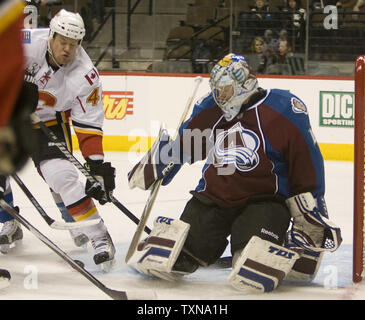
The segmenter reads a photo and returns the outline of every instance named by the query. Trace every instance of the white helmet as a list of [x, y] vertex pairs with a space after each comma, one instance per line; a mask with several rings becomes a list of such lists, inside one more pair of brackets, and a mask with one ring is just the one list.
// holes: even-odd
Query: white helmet
[[228, 121], [232, 120], [241, 110], [242, 105], [255, 91], [258, 87], [257, 78], [249, 67], [244, 57], [243, 56], [230, 53], [217, 63], [213, 68], [210, 75], [210, 86], [214, 100], [222, 110], [225, 118]]
[[50, 22], [50, 33], [49, 38], [53, 38], [55, 33], [59, 34], [66, 37], [81, 41], [85, 35], [85, 29], [83, 20], [81, 16], [77, 13], [70, 12], [65, 10], [66, 9], [61, 9], [52, 19]]

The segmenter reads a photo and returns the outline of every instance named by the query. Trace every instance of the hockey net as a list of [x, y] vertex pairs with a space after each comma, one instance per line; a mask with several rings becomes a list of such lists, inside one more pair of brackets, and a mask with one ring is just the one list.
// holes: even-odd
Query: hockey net
[[365, 135], [364, 127], [365, 117], [365, 56], [359, 56], [356, 61], [355, 68], [355, 91], [354, 116], [355, 120], [354, 135], [354, 207], [353, 260], [353, 282], [359, 282], [362, 280], [365, 260], [364, 227], [365, 205], [364, 201], [365, 185], [365, 155], [364, 151]]

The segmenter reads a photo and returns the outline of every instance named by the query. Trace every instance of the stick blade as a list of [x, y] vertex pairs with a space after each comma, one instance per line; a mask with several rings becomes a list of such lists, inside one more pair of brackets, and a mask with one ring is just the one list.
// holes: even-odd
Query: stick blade
[[129, 290], [126, 292], [127, 296], [127, 300], [156, 300], [157, 298], [155, 291], [151, 290]]
[[156, 300], [157, 298], [155, 291], [151, 290], [135, 290], [121, 291], [110, 289], [106, 292], [113, 300]]
[[114, 300], [128, 300], [127, 295], [128, 294], [124, 291], [120, 291], [111, 289], [106, 290], [108, 291], [104, 291], [106, 294]]
[[51, 228], [59, 230], [68, 230], [81, 228], [89, 226], [98, 224], [101, 220], [102, 219], [94, 219], [90, 220], [77, 222], [64, 222], [56, 221], [54, 220], [50, 225]]

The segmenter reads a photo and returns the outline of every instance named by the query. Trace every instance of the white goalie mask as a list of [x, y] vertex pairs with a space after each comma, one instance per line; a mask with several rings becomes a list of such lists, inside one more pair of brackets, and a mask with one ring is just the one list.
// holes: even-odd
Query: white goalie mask
[[227, 121], [231, 120], [238, 115], [241, 110], [242, 104], [255, 92], [258, 87], [257, 79], [250, 69], [244, 57], [240, 55], [231, 54], [227, 55], [214, 66], [210, 75], [210, 86], [214, 100], [221, 109]]
[[81, 16], [77, 13], [70, 12], [65, 10], [66, 9], [61, 9], [52, 19], [50, 22], [50, 32], [49, 39], [53, 38], [55, 33], [59, 34], [66, 37], [77, 40], [78, 40], [80, 44], [82, 40], [85, 35], [85, 29], [83, 20]]

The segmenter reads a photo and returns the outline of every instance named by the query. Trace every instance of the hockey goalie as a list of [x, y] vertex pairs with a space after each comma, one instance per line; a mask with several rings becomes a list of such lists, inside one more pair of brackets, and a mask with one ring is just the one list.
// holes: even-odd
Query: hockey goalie
[[325, 203], [324, 164], [321, 153], [310, 126], [307, 107], [298, 97], [284, 90], [260, 88], [256, 77], [242, 55], [229, 54], [216, 64], [210, 74], [210, 92], [196, 103], [190, 117], [179, 129], [179, 135], [172, 142], [166, 130], [161, 130], [159, 137], [146, 155], [128, 174], [129, 186], [147, 190], [158, 180], [163, 179], [162, 185], [167, 185], [177, 173], [184, 163], [191, 164], [201, 160], [206, 160], [202, 170], [202, 176], [179, 218], [158, 217], [149, 236], [141, 242], [128, 263], [143, 274], [168, 280], [176, 280], [195, 271], [198, 267], [213, 264], [223, 253], [227, 245], [229, 236], [232, 255], [232, 270], [227, 280], [235, 288], [242, 291], [269, 292], [274, 290], [285, 280], [309, 282], [315, 277], [324, 253], [336, 250], [342, 242], [340, 228], [329, 220]]

